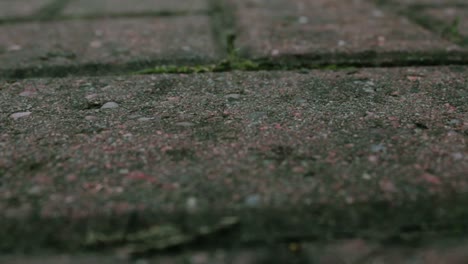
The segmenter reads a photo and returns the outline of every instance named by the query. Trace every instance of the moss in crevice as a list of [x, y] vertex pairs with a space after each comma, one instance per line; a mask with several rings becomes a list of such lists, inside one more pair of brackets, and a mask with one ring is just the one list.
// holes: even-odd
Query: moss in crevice
[[152, 74], [175, 73], [196, 73], [217, 72], [221, 72], [233, 70], [252, 71], [262, 70], [264, 67], [260, 64], [251, 60], [242, 58], [238, 54], [238, 52], [235, 47], [235, 34], [226, 34], [226, 51], [227, 57], [217, 63], [213, 64], [186, 66], [169, 65], [161, 66], [157, 66], [153, 68], [146, 69], [136, 72], [136, 74]]
[[460, 24], [460, 18], [458, 17], [450, 21], [449, 20], [445, 21], [435, 18], [424, 13], [427, 7], [415, 6], [411, 6], [406, 9], [399, 12], [402, 15], [407, 17], [415, 23], [436, 34], [449, 41], [462, 46], [468, 46], [468, 37], [461, 34], [459, 30]]

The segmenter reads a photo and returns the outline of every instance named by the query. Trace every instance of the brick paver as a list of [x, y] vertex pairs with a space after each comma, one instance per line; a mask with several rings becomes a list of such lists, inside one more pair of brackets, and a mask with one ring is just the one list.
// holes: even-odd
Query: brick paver
[[328, 0], [312, 1], [304, 1], [300, 0], [290, 1], [285, 0], [279, 1], [255, 1], [247, 0], [237, 1], [231, 0], [231, 4], [235, 7], [235, 20], [237, 24], [238, 44], [241, 49], [255, 57], [263, 57], [283, 55], [301, 55], [341, 52], [348, 53], [371, 51], [380, 52], [403, 51], [407, 52], [422, 51], [435, 51], [456, 49], [456, 45], [443, 40], [437, 36], [401, 17], [383, 11], [365, 1], [332, 1]]
[[[12, 217], [30, 210], [39, 210], [42, 216], [78, 214], [90, 215], [97, 209], [104, 211], [127, 210], [141, 207], [161, 210], [184, 209], [191, 197], [197, 200], [199, 209], [278, 206], [286, 208], [318, 203], [348, 204], [378, 200], [416, 199], [425, 195], [443, 193], [446, 188], [463, 191], [468, 187], [465, 176], [468, 169], [468, 158], [465, 140], [468, 127], [468, 105], [466, 99], [467, 68], [405, 68], [401, 69], [364, 69], [352, 74], [314, 71], [309, 74], [287, 72], [265, 73], [233, 73], [184, 76], [112, 77], [30, 80], [1, 84], [1, 147], [0, 161], [3, 183], [0, 192], [0, 210]], [[104, 109], [113, 105], [108, 102], [116, 103], [121, 107]]]
[[[322, 263], [409, 263], [416, 264], [468, 263], [466, 240], [468, 211], [466, 207], [468, 160], [468, 56], [467, 5], [464, 1], [420, 0], [273, 0], [182, 0], [178, 1], [120, 0], [0, 0], [0, 263]], [[152, 75], [138, 75], [134, 72], [157, 73]], [[126, 259], [130, 254], [143, 259]], [[34, 255], [21, 256], [24, 250]]]
[[114, 14], [144, 13], [153, 12], [182, 12], [205, 11], [209, 8], [206, 0], [180, 0], [176, 1], [166, 0], [160, 0], [156, 1], [148, 0], [103, 0], [99, 1], [87, 0], [71, 0], [63, 12], [66, 15], [88, 15], [95, 14], [99, 15]]
[[120, 64], [137, 61], [171, 61], [175, 63], [179, 60], [209, 61], [217, 58], [217, 50], [214, 44], [208, 18], [203, 16], [190, 16], [186, 17], [142, 18], [129, 18], [85, 21], [79, 20], [26, 23], [5, 25], [0, 28], [0, 42], [5, 50], [0, 56], [1, 63], [0, 70], [25, 67], [45, 67], [55, 65], [63, 66], [87, 63], [101, 63]]

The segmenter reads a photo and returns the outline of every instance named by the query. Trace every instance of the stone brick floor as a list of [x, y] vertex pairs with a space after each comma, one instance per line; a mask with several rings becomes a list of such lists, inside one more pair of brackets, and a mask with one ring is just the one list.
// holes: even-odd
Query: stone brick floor
[[418, 0], [314, 0], [186, 0], [182, 1], [114, 0], [0, 0], [0, 212], [0, 263], [396, 263], [468, 263], [466, 193], [468, 186], [468, 6], [464, 1]]

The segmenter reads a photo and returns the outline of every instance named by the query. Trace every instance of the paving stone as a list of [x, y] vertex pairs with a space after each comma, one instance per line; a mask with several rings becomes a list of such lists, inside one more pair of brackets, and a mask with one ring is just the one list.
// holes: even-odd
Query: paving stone
[[27, 16], [31, 16], [37, 12], [43, 7], [52, 2], [52, 0], [2, 0], [0, 3], [0, 19], [10, 18], [14, 18]]
[[182, 12], [205, 11], [208, 9], [207, 0], [180, 0], [176, 1], [166, 0], [160, 0], [156, 1], [150, 0], [102, 0], [98, 1], [88, 0], [72, 0], [63, 11], [63, 14], [67, 15], [71, 15], [114, 14], [146, 13], [151, 12]]
[[[12, 83], [0, 83], [0, 124], [0, 172], [3, 176], [0, 191], [0, 210], [11, 216], [23, 213], [19, 208], [32, 209], [32, 198], [43, 215], [68, 214], [72, 208], [79, 214], [86, 214], [93, 210], [127, 210], [140, 206], [165, 209], [186, 207], [187, 198], [194, 197], [201, 208], [226, 208], [233, 206], [249, 207], [246, 201], [255, 196], [255, 207], [308, 205], [320, 201], [324, 203], [355, 203], [360, 201], [414, 199], [423, 195], [444, 193], [444, 187], [467, 191], [468, 154], [465, 142], [468, 129], [467, 67], [449, 68], [362, 69], [352, 73], [312, 71], [308, 74], [289, 72], [273, 72], [143, 76], [24, 80]], [[99, 108], [107, 102], [116, 102], [121, 107], [110, 110]], [[19, 112], [30, 112], [29, 116], [13, 120], [10, 115]], [[26, 90], [36, 90], [34, 97], [20, 96]], [[241, 94], [240, 100], [229, 100], [226, 95]], [[250, 115], [262, 112], [262, 118], [252, 119]], [[155, 118], [144, 122], [139, 121], [140, 117]], [[25, 195], [34, 185], [40, 188]]]
[[406, 18], [387, 13], [366, 1], [360, 0], [351, 1], [323, 0], [314, 1], [296, 0], [292, 1], [284, 0], [271, 1], [263, 0], [246, 0], [238, 1], [229, 1], [234, 8], [238, 34], [237, 43], [239, 47], [249, 54], [255, 57], [263, 57], [287, 55], [301, 55], [342, 52], [347, 53], [363, 52], [367, 51], [386, 52], [446, 51], [456, 49], [455, 45], [443, 40], [422, 28], [410, 22]]
[[162, 60], [169, 61], [173, 64], [180, 60], [188, 61], [193, 60], [201, 60], [206, 61], [216, 58], [216, 48], [214, 47], [209, 19], [203, 16], [188, 16], [182, 17], [117, 19], [91, 20], [87, 21], [79, 20], [55, 21], [56, 22], [10, 24], [0, 27], [0, 58], [2, 62], [0, 69], [11, 69], [25, 67], [61, 66], [78, 65], [85, 63], [118, 64], [139, 61], [155, 61]]

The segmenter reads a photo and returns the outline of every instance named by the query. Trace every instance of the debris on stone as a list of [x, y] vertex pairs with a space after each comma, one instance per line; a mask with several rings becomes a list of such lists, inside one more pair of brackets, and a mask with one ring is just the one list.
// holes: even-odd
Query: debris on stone
[[26, 112], [19, 112], [11, 114], [11, 115], [9, 116], [15, 120], [26, 117], [30, 115], [31, 115], [32, 112], [28, 112], [30, 111]]
[[104, 104], [101, 108], [102, 109], [112, 109], [117, 108], [120, 106], [115, 102], [108, 102]]

